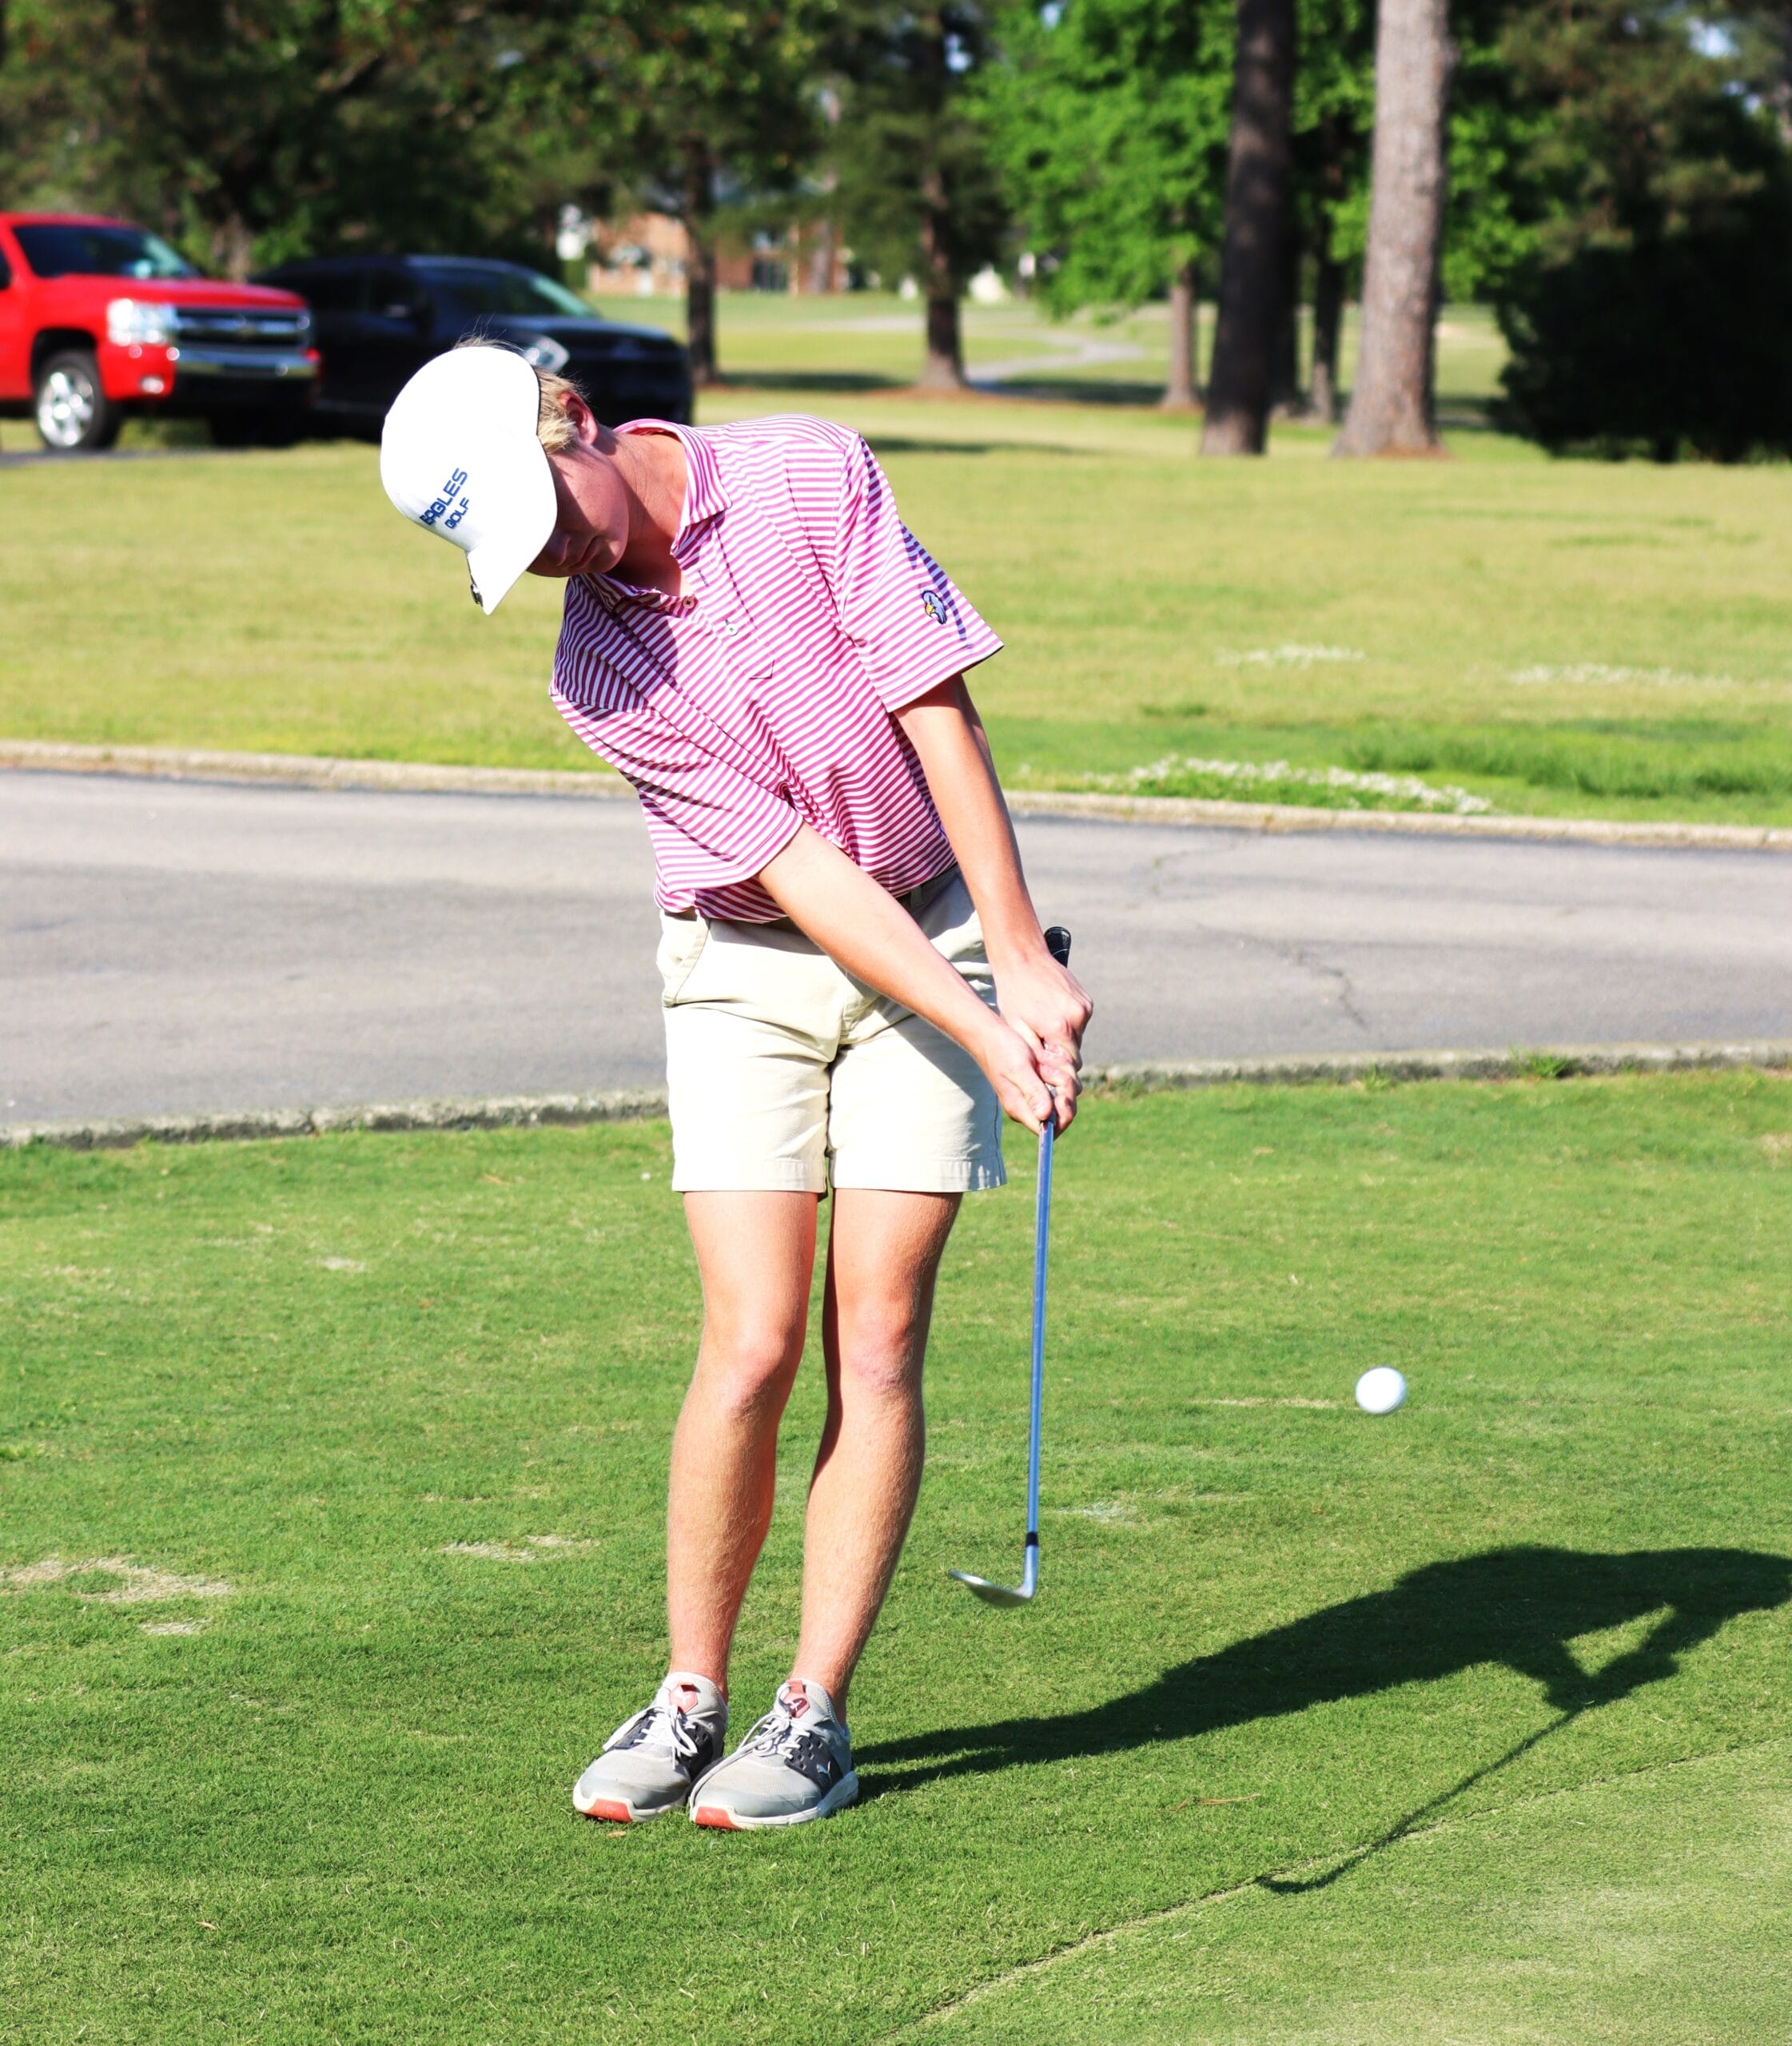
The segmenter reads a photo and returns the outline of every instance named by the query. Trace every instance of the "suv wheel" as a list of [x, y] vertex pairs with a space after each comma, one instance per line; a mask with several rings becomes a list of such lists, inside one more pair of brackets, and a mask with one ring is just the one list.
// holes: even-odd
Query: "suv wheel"
[[221, 412], [212, 416], [208, 424], [213, 445], [223, 448], [284, 448], [295, 446], [304, 434], [305, 416], [295, 406], [274, 408]]
[[85, 351], [70, 350], [52, 354], [40, 367], [34, 382], [34, 399], [36, 424], [44, 446], [55, 452], [97, 452], [111, 447], [116, 440], [123, 421], [121, 409], [106, 397], [94, 356]]

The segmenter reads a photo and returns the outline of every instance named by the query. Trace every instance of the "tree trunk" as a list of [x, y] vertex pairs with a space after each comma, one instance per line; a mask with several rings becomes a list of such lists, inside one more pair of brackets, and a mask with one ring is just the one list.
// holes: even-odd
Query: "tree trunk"
[[831, 217], [824, 217], [817, 222], [810, 259], [810, 292], [817, 295], [833, 293], [835, 253], [835, 227]]
[[964, 389], [959, 301], [955, 289], [938, 297], [930, 295], [926, 305], [926, 356], [919, 385], [923, 388], [951, 390]]
[[215, 265], [222, 275], [237, 282], [246, 281], [254, 267], [254, 232], [241, 213], [233, 208], [213, 229], [211, 238]]
[[1338, 417], [1338, 363], [1344, 302], [1345, 265], [1323, 252], [1317, 259], [1314, 298], [1313, 347], [1308, 416], [1326, 424], [1336, 424]]
[[1196, 379], [1197, 293], [1195, 267], [1192, 261], [1181, 266], [1173, 277], [1169, 298], [1169, 375], [1161, 404], [1167, 410], [1192, 410], [1198, 403]]
[[687, 348], [694, 386], [699, 388], [715, 384], [719, 380], [715, 331], [716, 253], [714, 221], [713, 165], [707, 142], [698, 141], [691, 144], [687, 157], [684, 226], [687, 246]]
[[948, 202], [942, 177], [937, 168], [930, 171], [922, 184], [922, 248], [924, 269], [923, 288], [926, 301], [926, 354], [919, 384], [925, 389], [958, 390], [964, 388], [958, 285], [953, 272], [947, 237]]
[[1446, 188], [1445, 109], [1455, 52], [1448, 38], [1447, 0], [1381, 0], [1376, 47], [1376, 98], [1370, 219], [1363, 295], [1360, 354], [1348, 412], [1333, 452], [1338, 455], [1425, 454], [1438, 449], [1431, 391], [1431, 352], [1437, 309], [1440, 252]]
[[1299, 292], [1302, 252], [1292, 218], [1288, 219], [1281, 271], [1280, 297], [1272, 358], [1272, 416], [1283, 418], [1296, 417], [1302, 410], [1299, 356]]
[[1296, 50], [1295, 0], [1237, 0], [1237, 48], [1224, 241], [1214, 349], [1201, 452], [1207, 455], [1260, 454], [1264, 450], [1272, 390], [1273, 355], [1285, 265], [1292, 173], [1291, 102]]

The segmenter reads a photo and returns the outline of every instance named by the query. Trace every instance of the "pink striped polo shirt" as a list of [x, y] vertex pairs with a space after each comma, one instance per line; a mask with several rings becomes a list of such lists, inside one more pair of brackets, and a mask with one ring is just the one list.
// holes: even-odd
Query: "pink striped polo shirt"
[[806, 822], [893, 894], [915, 888], [946, 870], [954, 858], [918, 762], [892, 714], [999, 649], [1002, 643], [900, 520], [888, 480], [862, 437], [826, 421], [794, 415], [696, 430], [643, 420], [618, 430], [675, 433], [687, 457], [687, 502], [671, 551], [682, 571], [679, 598], [595, 575], [568, 583], [552, 698], [578, 735], [628, 779], [639, 794], [655, 857], [660, 908], [753, 923], [783, 914], [755, 877]]

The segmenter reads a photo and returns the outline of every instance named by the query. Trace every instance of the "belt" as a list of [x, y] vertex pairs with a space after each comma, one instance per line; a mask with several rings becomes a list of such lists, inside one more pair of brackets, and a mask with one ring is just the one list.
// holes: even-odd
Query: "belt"
[[[933, 878], [894, 898], [917, 919], [958, 876], [959, 869], [955, 862]], [[783, 916], [755, 924], [748, 927], [795, 930], [798, 927], [790, 918]], [[681, 920], [696, 921], [699, 914], [693, 906], [666, 912], [668, 916]]]

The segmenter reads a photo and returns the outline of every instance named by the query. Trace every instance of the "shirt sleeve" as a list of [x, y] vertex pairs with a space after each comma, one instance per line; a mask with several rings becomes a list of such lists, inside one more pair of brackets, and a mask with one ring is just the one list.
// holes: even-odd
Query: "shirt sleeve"
[[861, 437], [853, 435], [847, 449], [834, 528], [821, 548], [843, 628], [857, 647], [872, 686], [887, 709], [894, 713], [1001, 648], [1002, 642], [900, 519], [890, 484], [874, 455]]
[[736, 883], [758, 874], [794, 836], [802, 821], [790, 802], [702, 749], [637, 696], [588, 705], [575, 700], [557, 684], [550, 693], [556, 706], [579, 737], [634, 786], [648, 818], [662, 881], [679, 896]]

